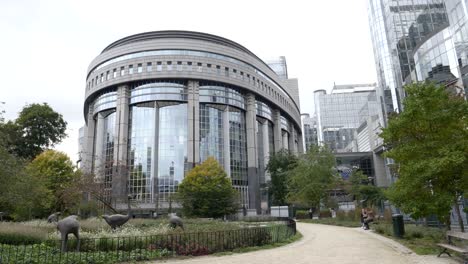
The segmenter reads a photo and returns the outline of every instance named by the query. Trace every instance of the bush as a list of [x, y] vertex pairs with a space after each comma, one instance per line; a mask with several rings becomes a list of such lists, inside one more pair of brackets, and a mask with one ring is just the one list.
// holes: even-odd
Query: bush
[[319, 218], [331, 218], [331, 212], [328, 210], [321, 210], [319, 214]]
[[309, 213], [308, 211], [304, 210], [300, 210], [296, 211], [296, 219], [308, 219], [310, 218]]

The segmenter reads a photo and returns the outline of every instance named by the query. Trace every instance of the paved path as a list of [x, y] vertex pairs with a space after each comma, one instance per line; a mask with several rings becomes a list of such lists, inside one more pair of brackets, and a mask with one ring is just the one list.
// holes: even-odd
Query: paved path
[[[304, 235], [301, 240], [285, 246], [266, 250], [222, 256], [208, 256], [191, 258], [183, 260], [171, 260], [165, 261], [169, 264], [242, 264], [271, 264], [300, 264], [319, 263], [331, 264], [335, 263], [344, 264], [348, 263], [357, 264], [373, 264], [377, 263], [382, 264], [386, 263], [391, 264], [430, 264], [434, 263], [449, 264], [454, 264], [459, 263], [445, 256], [438, 258], [434, 256], [419, 256], [409, 250], [405, 247], [391, 240], [376, 234], [357, 228], [350, 228], [313, 224], [298, 223], [298, 229]], [[156, 261], [155, 263], [159, 263], [162, 261]]]

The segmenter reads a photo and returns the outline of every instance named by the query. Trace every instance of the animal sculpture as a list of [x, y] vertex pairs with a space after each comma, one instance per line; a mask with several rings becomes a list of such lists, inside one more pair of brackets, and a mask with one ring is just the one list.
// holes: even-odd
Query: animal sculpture
[[47, 222], [50, 223], [55, 223], [53, 222], [57, 223], [59, 219], [58, 219], [61, 214], [60, 212], [56, 212], [52, 214], [47, 218]]
[[57, 222], [57, 230], [61, 233], [61, 237], [62, 243], [61, 248], [62, 252], [66, 252], [67, 248], [68, 236], [68, 234], [72, 233], [76, 238], [78, 240], [77, 247], [77, 251], [79, 251], [80, 244], [79, 233], [79, 228], [80, 226], [76, 215], [71, 215]]
[[111, 228], [113, 230], [114, 230], [119, 227], [120, 227], [130, 220], [129, 219], [133, 216], [132, 215], [131, 211], [130, 202], [131, 196], [128, 196], [127, 202], [128, 208], [127, 215], [118, 214], [110, 215], [102, 215], [102, 216], [106, 222]]
[[183, 231], [184, 229], [183, 222], [181, 218], [175, 215], [174, 215], [169, 218], [169, 223], [171, 228], [177, 228], [177, 226], [181, 227]]

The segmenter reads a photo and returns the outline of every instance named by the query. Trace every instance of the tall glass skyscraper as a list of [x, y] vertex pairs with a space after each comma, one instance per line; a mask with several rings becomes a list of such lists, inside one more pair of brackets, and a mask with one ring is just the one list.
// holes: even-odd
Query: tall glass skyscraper
[[411, 77], [411, 73], [415, 67], [413, 53], [416, 46], [429, 35], [448, 24], [448, 17], [443, 0], [368, 0], [368, 14], [377, 74], [378, 82], [377, 96], [382, 108], [382, 114], [381, 119], [385, 125], [386, 119], [386, 114], [390, 112], [402, 110], [402, 99], [405, 95], [403, 88], [404, 80]]

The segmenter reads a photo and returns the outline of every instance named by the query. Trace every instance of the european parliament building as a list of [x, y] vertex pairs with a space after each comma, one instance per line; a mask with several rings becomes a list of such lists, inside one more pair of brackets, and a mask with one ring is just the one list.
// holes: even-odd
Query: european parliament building
[[269, 179], [265, 166], [271, 153], [284, 149], [297, 153], [303, 151], [298, 86], [297, 79], [288, 79], [284, 56], [270, 66], [240, 44], [218, 36], [198, 32], [180, 31], [158, 31], [132, 35], [116, 41], [108, 46], [91, 63], [87, 72], [84, 111], [85, 123], [81, 154], [83, 171], [94, 173], [97, 180], [103, 182], [113, 200], [117, 201], [128, 194], [134, 196], [139, 208], [149, 214], [170, 206], [171, 199], [188, 170], [211, 156], [215, 157], [224, 168], [235, 189], [239, 191], [241, 205], [260, 213], [268, 208], [265, 186]]

